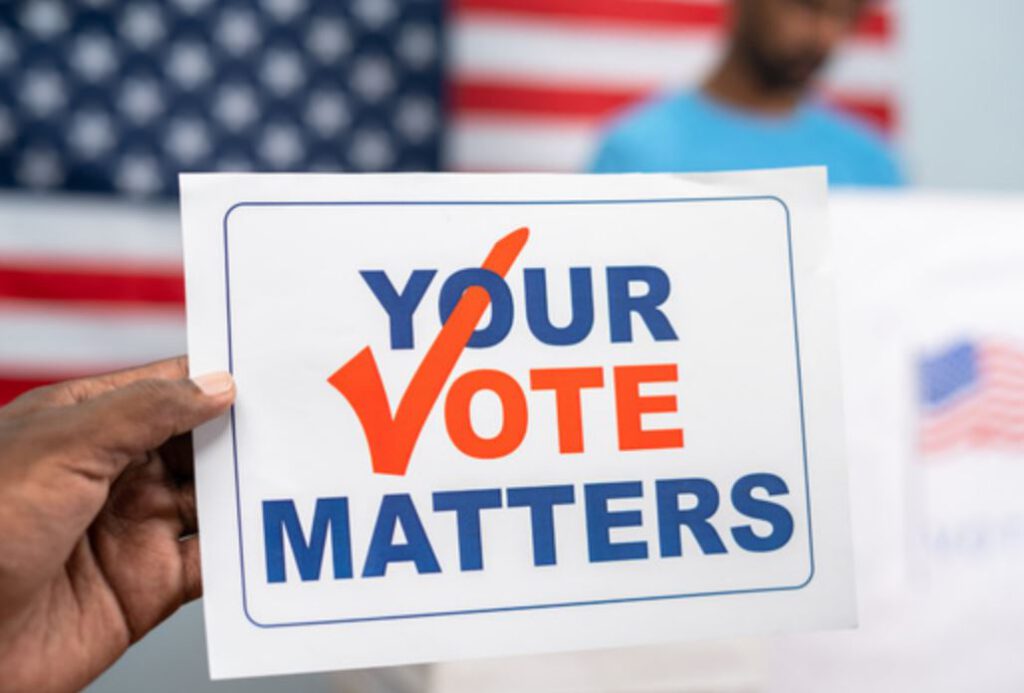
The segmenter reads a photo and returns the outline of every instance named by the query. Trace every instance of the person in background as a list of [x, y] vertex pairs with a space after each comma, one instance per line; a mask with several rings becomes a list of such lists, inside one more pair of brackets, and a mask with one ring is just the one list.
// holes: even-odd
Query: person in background
[[729, 43], [723, 59], [698, 90], [664, 95], [633, 109], [615, 121], [605, 135], [590, 169], [594, 172], [688, 172], [812, 165], [828, 165], [831, 185], [891, 186], [903, 183], [899, 167], [883, 140], [866, 126], [816, 101], [812, 94], [813, 81], [843, 38], [852, 31], [869, 0], [733, 0]]

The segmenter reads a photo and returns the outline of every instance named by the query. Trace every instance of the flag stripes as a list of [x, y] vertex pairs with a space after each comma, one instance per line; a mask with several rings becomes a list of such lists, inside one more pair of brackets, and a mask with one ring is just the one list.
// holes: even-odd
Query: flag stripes
[[29, 299], [49, 301], [83, 302], [136, 303], [184, 306], [184, 280], [180, 266], [158, 267], [147, 267], [135, 265], [128, 267], [92, 266], [88, 263], [51, 262], [11, 263], [0, 261], [0, 299]]
[[48, 198], [46, 205], [36, 196], [5, 195], [0, 206], [0, 405], [26, 390], [47, 383], [124, 368], [185, 352], [184, 294], [177, 212], [168, 206], [131, 204], [115, 199], [104, 201], [68, 196]]
[[[667, 29], [718, 29], [727, 22], [728, 8], [724, 3], [711, 0], [519, 0], [451, 0], [449, 7], [458, 16], [551, 20], [559, 20], [574, 24], [581, 23], [605, 24], [616, 27], [626, 26], [659, 27]], [[858, 39], [889, 40], [892, 30], [890, 13], [887, 8], [873, 7], [867, 10], [861, 18], [855, 34]]]
[[927, 456], [958, 449], [971, 448], [1000, 449], [1024, 449], [1024, 351], [1009, 345], [996, 342], [960, 345], [922, 362], [922, 414], [918, 438], [919, 450]]

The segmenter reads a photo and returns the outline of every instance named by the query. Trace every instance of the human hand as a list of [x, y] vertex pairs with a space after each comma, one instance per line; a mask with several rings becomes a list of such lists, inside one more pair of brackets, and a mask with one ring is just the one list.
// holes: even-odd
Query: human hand
[[0, 691], [59, 691], [80, 689], [104, 671], [132, 644], [184, 604], [202, 594], [190, 429], [225, 412], [234, 399], [234, 386], [229, 374], [212, 374], [189, 381], [184, 357], [132, 370], [40, 388], [22, 396], [0, 411]]

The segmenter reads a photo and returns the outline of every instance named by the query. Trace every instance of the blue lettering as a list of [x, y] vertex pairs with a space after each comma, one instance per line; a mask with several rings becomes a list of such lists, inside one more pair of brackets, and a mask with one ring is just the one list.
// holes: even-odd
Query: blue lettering
[[556, 327], [550, 322], [545, 270], [533, 268], [524, 270], [525, 296], [527, 322], [532, 333], [543, 343], [555, 346], [573, 345], [582, 341], [589, 335], [594, 323], [594, 310], [591, 272], [590, 268], [577, 267], [570, 269], [570, 295], [572, 310], [572, 316], [569, 324], [563, 327]]
[[738, 480], [733, 487], [731, 496], [733, 505], [737, 511], [750, 518], [768, 522], [771, 526], [771, 532], [766, 536], [762, 537], [756, 534], [750, 526], [735, 527], [731, 530], [734, 538], [741, 548], [754, 552], [764, 552], [778, 549], [788, 543], [793, 533], [793, 517], [786, 508], [776, 503], [754, 498], [753, 490], [759, 488], [765, 490], [769, 496], [784, 495], [790, 493], [784, 480], [774, 474], [758, 473], [745, 476]]
[[643, 559], [649, 557], [646, 541], [611, 543], [610, 530], [615, 527], [641, 526], [642, 522], [641, 510], [634, 510], [613, 512], [608, 509], [608, 500], [615, 498], [630, 498], [641, 497], [643, 493], [641, 481], [628, 482], [593, 483], [585, 485], [585, 508], [587, 523], [589, 557], [591, 562]]
[[[691, 478], [689, 479], [662, 480], [656, 481], [656, 490], [658, 513], [660, 549], [662, 557], [682, 556], [681, 527], [686, 525], [696, 539], [704, 554], [721, 554], [727, 551], [718, 534], [708, 520], [719, 508], [719, 494], [714, 484], [707, 479]], [[693, 495], [697, 499], [694, 507], [684, 510], [679, 508], [679, 495]]]
[[476, 329], [468, 342], [469, 347], [484, 348], [496, 345], [506, 337], [512, 326], [514, 311], [511, 291], [502, 277], [492, 271], [479, 268], [468, 268], [456, 272], [450, 276], [442, 286], [439, 302], [440, 317], [443, 324], [447, 321], [464, 292], [470, 287], [476, 286], [486, 290], [490, 298], [491, 320], [487, 327]]
[[368, 270], [359, 272], [389, 316], [391, 345], [391, 349], [414, 349], [413, 325], [412, 318], [437, 270], [414, 270], [401, 293], [397, 292], [385, 272], [377, 270]]
[[[376, 577], [385, 576], [389, 563], [412, 561], [420, 574], [440, 572], [440, 567], [411, 498], [408, 494], [392, 494], [383, 496], [364, 566], [363, 577]], [[395, 527], [400, 524], [406, 539], [406, 544], [394, 544]]]
[[557, 563], [553, 514], [553, 506], [572, 504], [576, 501], [573, 485], [556, 486], [511, 488], [507, 490], [508, 507], [529, 507], [531, 518], [533, 557], [535, 566], [555, 565]]
[[480, 513], [482, 509], [502, 507], [502, 498], [500, 489], [486, 489], [484, 490], [472, 490], [437, 492], [433, 494], [433, 506], [435, 511], [452, 511], [456, 512], [461, 571], [481, 570], [483, 566]]
[[320, 579], [327, 534], [331, 535], [334, 579], [352, 578], [351, 544], [347, 498], [321, 498], [316, 501], [310, 537], [307, 543], [293, 500], [267, 500], [262, 503], [266, 574], [269, 583], [286, 582], [284, 539], [286, 532], [302, 581], [311, 581]]
[[[668, 276], [662, 269], [650, 266], [607, 267], [608, 302], [611, 339], [613, 343], [633, 341], [631, 313], [637, 312], [656, 341], [669, 341], [678, 339], [676, 333], [659, 306], [666, 301], [670, 293], [670, 281]], [[630, 296], [630, 282], [644, 282], [648, 288], [647, 293], [639, 296]]]

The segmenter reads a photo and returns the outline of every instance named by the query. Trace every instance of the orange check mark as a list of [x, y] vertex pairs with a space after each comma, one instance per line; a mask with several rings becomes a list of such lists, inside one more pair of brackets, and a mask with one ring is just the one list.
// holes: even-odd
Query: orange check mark
[[[327, 381], [347, 399], [360, 421], [366, 437], [374, 473], [402, 476], [406, 473], [410, 458], [423, 426], [429, 414], [490, 302], [489, 294], [484, 289], [474, 286], [465, 291], [416, 370], [393, 416], [376, 361], [370, 348], [366, 347], [329, 377]], [[508, 273], [528, 239], [529, 230], [523, 227], [500, 239], [493, 247], [481, 267], [503, 277]]]

